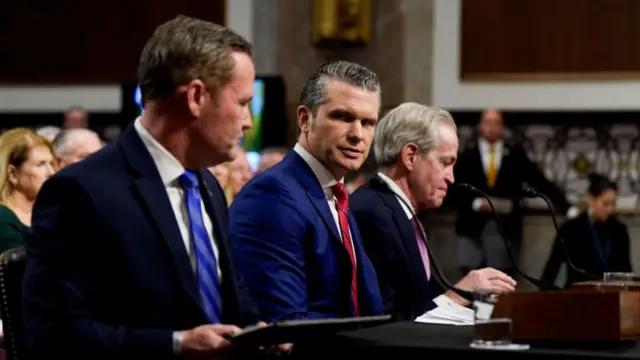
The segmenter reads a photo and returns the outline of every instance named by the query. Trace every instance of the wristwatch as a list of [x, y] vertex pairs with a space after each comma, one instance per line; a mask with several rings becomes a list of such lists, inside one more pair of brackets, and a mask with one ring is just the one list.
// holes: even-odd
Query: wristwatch
[[183, 332], [179, 331], [177, 332], [173, 332], [172, 337], [173, 350], [174, 354], [179, 355], [181, 354], [182, 350]]

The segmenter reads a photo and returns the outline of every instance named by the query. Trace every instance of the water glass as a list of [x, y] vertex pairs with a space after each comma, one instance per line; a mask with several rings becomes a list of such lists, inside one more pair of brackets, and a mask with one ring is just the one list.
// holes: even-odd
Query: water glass
[[635, 280], [634, 273], [616, 272], [605, 272], [603, 278], [603, 283], [607, 286], [614, 286], [618, 288], [622, 288], [623, 290], [627, 289], [629, 284]]
[[512, 320], [508, 318], [496, 318], [492, 317], [493, 311], [496, 301], [496, 296], [491, 294], [481, 293], [475, 293], [472, 307], [474, 311], [474, 323], [473, 340], [471, 346], [475, 348], [488, 348], [503, 347], [511, 344]]

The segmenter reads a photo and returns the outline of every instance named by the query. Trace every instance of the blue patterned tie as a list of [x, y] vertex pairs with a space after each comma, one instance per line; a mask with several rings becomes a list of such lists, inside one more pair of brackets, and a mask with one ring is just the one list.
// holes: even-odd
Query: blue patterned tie
[[179, 181], [186, 190], [186, 202], [192, 238], [196, 255], [197, 273], [198, 284], [204, 310], [209, 323], [215, 324], [220, 322], [221, 316], [221, 308], [220, 287], [217, 272], [216, 260], [210, 239], [204, 225], [203, 216], [201, 209], [201, 198], [198, 179], [194, 172], [188, 170], [180, 176]]

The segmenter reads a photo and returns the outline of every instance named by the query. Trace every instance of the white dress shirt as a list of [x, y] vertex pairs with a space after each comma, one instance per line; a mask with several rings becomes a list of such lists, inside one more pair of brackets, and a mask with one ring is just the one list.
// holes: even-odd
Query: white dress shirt
[[[152, 136], [144, 127], [141, 123], [139, 117], [134, 122], [134, 127], [150, 154], [158, 170], [161, 179], [166, 191], [189, 258], [191, 263], [192, 269], [196, 272], [196, 260], [193, 240], [191, 235], [189, 219], [186, 203], [186, 194], [178, 179], [185, 172], [184, 168], [176, 158], [170, 153], [156, 140]], [[219, 259], [219, 251], [213, 235], [213, 225], [201, 199], [201, 209], [206, 230], [211, 242], [216, 259]], [[221, 268], [217, 260], [217, 270], [219, 278], [221, 278]]]
[[[378, 171], [378, 175], [382, 181], [386, 183], [394, 194], [398, 197], [398, 201], [410, 221], [413, 219], [413, 212], [416, 213], [407, 196], [394, 181], [384, 174]], [[442, 294], [433, 299], [434, 303], [438, 306], [446, 306], [450, 305], [455, 304], [450, 298], [443, 294]], [[399, 199], [403, 199], [406, 203], [406, 204], [402, 201]], [[412, 207], [410, 208], [407, 207], [407, 204]], [[424, 234], [425, 238], [426, 240], [426, 234]]]
[[[337, 228], [339, 233], [341, 234], [341, 230], [337, 208], [337, 200], [332, 191], [332, 186], [336, 185], [338, 182], [342, 183], [343, 179], [337, 181], [333, 175], [312, 155], [297, 143], [294, 148], [294, 150], [307, 164], [311, 169], [315, 176], [318, 180], [322, 188], [326, 198]], [[353, 242], [353, 238], [350, 231], [349, 235], [352, 240], [352, 247], [354, 256], [355, 258], [355, 250]]]

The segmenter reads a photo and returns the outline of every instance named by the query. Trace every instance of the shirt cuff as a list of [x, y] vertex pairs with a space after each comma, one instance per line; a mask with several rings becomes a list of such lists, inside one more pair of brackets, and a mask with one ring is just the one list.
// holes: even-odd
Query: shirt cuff
[[173, 351], [175, 355], [180, 355], [182, 351], [183, 332], [173, 332], [172, 336], [173, 346]]
[[483, 203], [483, 199], [481, 198], [475, 198], [472, 203], [472, 208], [474, 211], [478, 211], [481, 207]]
[[432, 300], [438, 307], [442, 307], [454, 305], [457, 305], [454, 301], [447, 296], [443, 294], [442, 294]]

